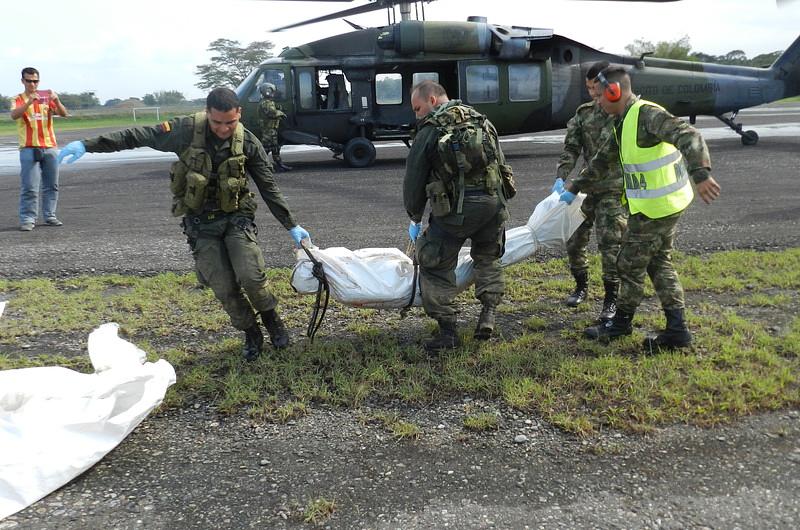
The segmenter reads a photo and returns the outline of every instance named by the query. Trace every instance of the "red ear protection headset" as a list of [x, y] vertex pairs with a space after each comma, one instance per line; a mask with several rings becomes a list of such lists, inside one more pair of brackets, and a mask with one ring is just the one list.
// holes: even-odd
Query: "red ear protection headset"
[[602, 84], [604, 88], [604, 94], [608, 101], [613, 102], [620, 100], [621, 96], [621, 87], [619, 82], [609, 82], [602, 72], [597, 74], [596, 80]]

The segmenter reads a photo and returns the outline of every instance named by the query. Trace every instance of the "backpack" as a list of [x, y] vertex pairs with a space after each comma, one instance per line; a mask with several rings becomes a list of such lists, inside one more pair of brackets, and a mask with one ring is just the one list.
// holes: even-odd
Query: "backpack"
[[[456, 203], [455, 214], [461, 214], [465, 189], [482, 189], [490, 195], [497, 195], [501, 177], [496, 149], [497, 133], [486, 117], [470, 107], [457, 103], [440, 107], [427, 121], [437, 128], [437, 161], [434, 165], [434, 175], [442, 184], [433, 185], [431, 190], [438, 194], [438, 202], [444, 204], [444, 198], [449, 199], [444, 209], [449, 210], [449, 204]], [[441, 197], [446, 193], [447, 197]]]

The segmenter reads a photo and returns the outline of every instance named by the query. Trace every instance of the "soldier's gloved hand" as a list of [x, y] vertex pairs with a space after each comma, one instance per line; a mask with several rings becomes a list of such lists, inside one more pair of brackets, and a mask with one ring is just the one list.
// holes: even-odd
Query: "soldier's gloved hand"
[[408, 228], [408, 233], [411, 241], [415, 241], [419, 235], [421, 228], [421, 223], [416, 223], [413, 221], [411, 221]]
[[73, 163], [83, 156], [86, 152], [85, 145], [80, 141], [73, 141], [68, 144], [59, 151], [57, 160], [60, 165], [66, 158], [66, 163], [71, 164]]
[[565, 184], [564, 180], [560, 178], [556, 178], [556, 179], [551, 189], [551, 193], [556, 192], [560, 194], [564, 191], [564, 188]]
[[562, 202], [564, 202], [569, 205], [573, 202], [577, 195], [573, 193], [565, 190], [565, 191], [561, 192], [559, 199]]
[[304, 239], [308, 239], [311, 243], [310, 234], [306, 230], [299, 225], [297, 225], [289, 229], [290, 234], [298, 248], [302, 247], [301, 246], [301, 241]]

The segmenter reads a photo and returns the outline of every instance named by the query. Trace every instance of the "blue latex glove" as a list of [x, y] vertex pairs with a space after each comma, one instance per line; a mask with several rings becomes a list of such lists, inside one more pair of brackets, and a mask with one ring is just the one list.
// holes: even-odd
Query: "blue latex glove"
[[564, 187], [565, 185], [564, 180], [560, 178], [556, 178], [556, 179], [551, 189], [551, 193], [556, 192], [560, 194], [564, 191]]
[[57, 159], [59, 164], [63, 162], [66, 158], [66, 164], [72, 164], [80, 158], [86, 153], [85, 145], [80, 141], [72, 141], [60, 150]]
[[299, 224], [289, 229], [290, 234], [296, 245], [299, 249], [301, 246], [301, 241], [304, 239], [308, 239], [310, 244], [310, 234], [303, 228]]
[[565, 190], [560, 195], [560, 196], [559, 200], [568, 204], [569, 205], [573, 202], [577, 195], [573, 193]]
[[415, 241], [419, 235], [421, 228], [421, 223], [416, 223], [411, 221], [408, 228], [409, 238], [410, 236], [411, 241]]

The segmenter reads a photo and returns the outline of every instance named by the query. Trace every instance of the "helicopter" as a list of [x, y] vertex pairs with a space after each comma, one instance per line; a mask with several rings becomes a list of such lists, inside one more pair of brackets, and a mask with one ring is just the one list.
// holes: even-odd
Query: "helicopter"
[[242, 106], [242, 121], [247, 128], [260, 135], [258, 112], [261, 83], [271, 83], [276, 87], [274, 98], [287, 116], [279, 135], [285, 144], [308, 144], [326, 147], [352, 167], [369, 167], [377, 157], [374, 142], [392, 140], [409, 144], [416, 120], [409, 101], [411, 87], [428, 78], [440, 83], [452, 97], [463, 101], [489, 117], [501, 136], [562, 129], [580, 104], [589, 100], [584, 85], [585, 73], [595, 61], [605, 60], [629, 70], [634, 92], [695, 123], [697, 115], [713, 115], [741, 136], [742, 145], [756, 145], [759, 136], [734, 121], [740, 110], [800, 94], [800, 36], [768, 67], [759, 68], [654, 58], [646, 54], [636, 57], [607, 53], [554, 33], [552, 29], [490, 24], [484, 17], [470, 17], [465, 21], [430, 21], [410, 18], [411, 5], [421, 3], [396, 0], [375, 0], [369, 4], [283, 27], [277, 30], [372, 10], [400, 8], [401, 19], [382, 27], [362, 28], [351, 23], [355, 30], [283, 50], [277, 57], [268, 59], [251, 72], [235, 90]]

